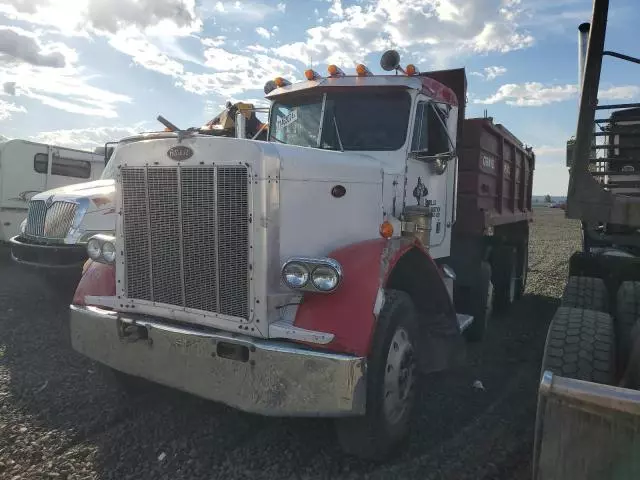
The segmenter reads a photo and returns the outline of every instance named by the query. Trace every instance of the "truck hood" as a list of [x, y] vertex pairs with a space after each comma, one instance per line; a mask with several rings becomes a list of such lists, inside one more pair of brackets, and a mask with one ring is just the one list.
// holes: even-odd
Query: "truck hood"
[[81, 198], [86, 198], [90, 199], [98, 197], [104, 197], [113, 198], [115, 193], [115, 180], [98, 180], [96, 181], [69, 185], [46, 191], [33, 196], [31, 200], [46, 200], [53, 195], [55, 200], [75, 200]]

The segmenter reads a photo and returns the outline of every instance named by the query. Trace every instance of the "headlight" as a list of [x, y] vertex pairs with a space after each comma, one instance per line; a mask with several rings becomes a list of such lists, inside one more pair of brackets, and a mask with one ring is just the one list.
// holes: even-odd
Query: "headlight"
[[100, 258], [102, 251], [102, 245], [98, 238], [91, 238], [87, 244], [87, 252], [89, 256], [92, 260], [97, 260]]
[[332, 266], [326, 265], [321, 265], [314, 269], [312, 276], [312, 281], [315, 287], [319, 290], [326, 292], [334, 290], [337, 286], [340, 278], [338, 272]]
[[102, 246], [102, 256], [107, 263], [111, 263], [115, 262], [116, 254], [116, 252], [115, 245], [111, 242], [106, 241]]
[[92, 236], [87, 243], [87, 252], [90, 259], [103, 263], [110, 264], [115, 263], [116, 253], [115, 239], [113, 236], [102, 234]]
[[334, 291], [340, 284], [342, 277], [342, 270], [340, 265], [336, 260], [329, 258], [316, 258], [296, 257], [288, 260], [284, 265], [282, 269], [282, 277], [285, 284], [291, 289], [308, 291], [320, 293], [328, 293]]
[[296, 262], [287, 262], [283, 268], [283, 279], [288, 286], [293, 289], [299, 289], [304, 287], [308, 283], [309, 277], [309, 271], [304, 264]]

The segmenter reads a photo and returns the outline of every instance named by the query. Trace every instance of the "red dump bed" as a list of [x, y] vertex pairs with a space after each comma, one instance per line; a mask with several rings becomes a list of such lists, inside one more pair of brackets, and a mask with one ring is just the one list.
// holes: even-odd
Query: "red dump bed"
[[494, 124], [492, 118], [472, 118], [463, 120], [462, 135], [458, 142], [459, 167], [456, 231], [471, 234], [484, 234], [487, 228], [531, 219], [532, 180], [535, 163], [535, 156], [531, 149], [527, 148], [510, 132], [500, 124]]

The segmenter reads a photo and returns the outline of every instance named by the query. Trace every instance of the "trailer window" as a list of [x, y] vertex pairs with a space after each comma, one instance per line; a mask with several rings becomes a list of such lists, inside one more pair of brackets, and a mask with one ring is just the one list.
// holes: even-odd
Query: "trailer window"
[[448, 135], [446, 128], [446, 114], [438, 107], [431, 102], [420, 102], [417, 107], [411, 151], [416, 152], [427, 152], [430, 156], [451, 151]]
[[[51, 174], [56, 175], [63, 176], [86, 179], [90, 178], [91, 174], [91, 166], [90, 162], [82, 160], [72, 159], [61, 157], [57, 155], [53, 155], [52, 160], [52, 169]], [[37, 173], [46, 174], [48, 171], [48, 154], [43, 153], [39, 153], [34, 156], [34, 169]]]

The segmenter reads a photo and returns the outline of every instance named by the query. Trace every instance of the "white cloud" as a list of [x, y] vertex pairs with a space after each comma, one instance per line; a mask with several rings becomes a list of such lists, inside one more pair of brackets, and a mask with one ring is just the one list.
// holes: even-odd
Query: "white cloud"
[[272, 27], [272, 31], [276, 33], [280, 32], [279, 31], [279, 27], [275, 25]]
[[178, 75], [184, 73], [184, 68], [182, 64], [163, 53], [158, 47], [151, 43], [150, 39], [135, 29], [131, 29], [120, 32], [116, 35], [110, 36], [109, 43], [112, 47], [127, 55], [131, 56], [134, 63], [153, 71], [167, 75]]
[[[518, 106], [541, 106], [572, 99], [577, 97], [579, 88], [576, 84], [554, 85], [547, 85], [537, 82], [529, 82], [521, 84], [506, 84], [499, 87], [495, 94], [483, 99], [474, 99], [472, 103], [481, 104], [494, 104], [503, 102], [509, 105]], [[600, 90], [598, 96], [599, 100], [631, 100], [640, 97], [640, 86], [634, 85], [624, 85], [622, 86], [613, 86]]]
[[469, 74], [480, 77], [488, 81], [492, 80], [500, 76], [504, 75], [507, 71], [506, 67], [498, 66], [490, 66], [484, 68], [482, 72], [473, 71]]
[[132, 126], [102, 127], [71, 129], [49, 131], [43, 132], [31, 137], [32, 140], [39, 142], [72, 148], [88, 150], [92, 150], [96, 147], [101, 146], [110, 141], [117, 141], [125, 137], [137, 134], [143, 131], [145, 123], [140, 123]]
[[598, 96], [599, 100], [630, 100], [635, 99], [640, 97], [640, 86], [636, 85], [625, 85], [623, 86], [616, 86], [607, 88], [599, 91]]
[[25, 63], [17, 65], [0, 65], [0, 77], [6, 83], [14, 83], [15, 95], [31, 98], [51, 107], [72, 113], [107, 118], [117, 118], [117, 105], [132, 102], [130, 97], [90, 85], [90, 77], [85, 75], [83, 69], [71, 66], [58, 69], [53, 69], [45, 67], [38, 67]]
[[271, 37], [271, 32], [269, 32], [266, 28], [262, 27], [259, 27], [255, 29], [257, 34], [266, 39], [270, 39]]
[[4, 101], [0, 97], [0, 121], [8, 120], [15, 113], [28, 113], [25, 107], [17, 105], [14, 103]]
[[281, 2], [277, 4], [277, 10], [281, 13], [285, 13], [286, 9], [286, 4], [283, 2]]
[[250, 55], [232, 53], [221, 48], [212, 48], [205, 50], [206, 65], [217, 72], [196, 74], [198, 73], [187, 72], [177, 79], [177, 84], [190, 92], [202, 95], [218, 94], [226, 98], [241, 94], [246, 91], [261, 90], [266, 80], [279, 76], [284, 76], [292, 81], [296, 80], [297, 69], [287, 62], [262, 53], [258, 53]]
[[200, 11], [204, 17], [213, 17], [217, 19], [223, 19], [226, 21], [235, 21], [245, 23], [259, 23], [264, 21], [266, 17], [279, 13], [284, 13], [286, 5], [280, 3], [275, 6], [269, 5], [256, 1], [239, 1], [217, 1], [216, 3], [210, 2], [200, 7]]
[[542, 106], [547, 104], [569, 100], [577, 94], [578, 89], [576, 85], [572, 84], [549, 86], [536, 82], [528, 82], [523, 84], [506, 84], [501, 86], [494, 95], [483, 99], [476, 99], [473, 103], [482, 104], [492, 104], [504, 102], [509, 105], [520, 106]]
[[372, 0], [370, 2], [344, 7], [340, 1], [333, 1], [329, 10], [338, 21], [326, 26], [316, 26], [307, 30], [307, 40], [290, 43], [275, 50], [277, 54], [306, 63], [310, 57], [319, 62], [351, 64], [363, 60], [367, 54], [392, 47], [422, 56], [426, 45], [433, 46], [426, 55], [436, 64], [446, 64], [450, 58], [463, 54], [511, 51], [527, 47], [533, 43], [533, 37], [518, 26], [519, 11], [516, 0]]

